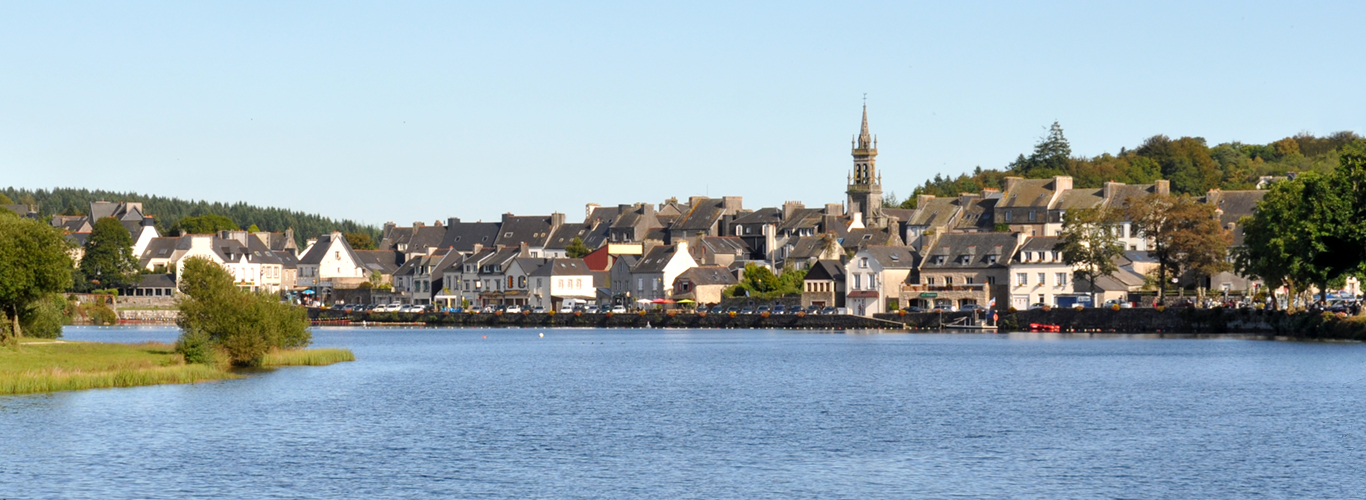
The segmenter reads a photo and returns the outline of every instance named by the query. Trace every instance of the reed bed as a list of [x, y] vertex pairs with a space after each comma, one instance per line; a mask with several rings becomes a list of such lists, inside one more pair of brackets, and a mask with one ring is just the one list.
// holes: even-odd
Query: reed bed
[[262, 367], [307, 366], [322, 366], [342, 362], [355, 361], [354, 353], [346, 349], [326, 348], [318, 349], [299, 349], [273, 350], [266, 355], [262, 361]]
[[173, 345], [161, 343], [119, 344], [24, 339], [17, 348], [0, 348], [0, 395], [25, 394], [74, 390], [168, 384], [194, 383], [239, 377], [216, 366], [185, 364], [182, 356], [175, 353]]
[[187, 365], [126, 368], [104, 371], [67, 371], [61, 368], [6, 374], [0, 379], [0, 395], [14, 395], [76, 390], [170, 384], [196, 383], [238, 377], [238, 376], [209, 365], [191, 364]]

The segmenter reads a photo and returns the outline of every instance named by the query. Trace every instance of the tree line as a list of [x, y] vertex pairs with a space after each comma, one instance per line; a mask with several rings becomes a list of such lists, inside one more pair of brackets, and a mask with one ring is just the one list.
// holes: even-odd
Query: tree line
[[953, 198], [961, 193], [980, 193], [984, 188], [1003, 189], [1005, 177], [1046, 178], [1062, 175], [1072, 177], [1076, 188], [1098, 188], [1108, 181], [1130, 184], [1149, 184], [1158, 179], [1170, 180], [1172, 193], [1199, 196], [1214, 188], [1229, 190], [1253, 189], [1262, 176], [1284, 176], [1290, 172], [1309, 172], [1328, 173], [1338, 165], [1345, 147], [1366, 142], [1362, 136], [1348, 130], [1321, 137], [1303, 133], [1263, 145], [1229, 142], [1210, 147], [1203, 137], [1171, 138], [1165, 135], [1153, 135], [1133, 149], [1122, 148], [1116, 156], [1108, 153], [1093, 157], [1075, 157], [1059, 123], [1055, 122], [1029, 155], [1022, 154], [1002, 169], [977, 169], [956, 177], [939, 174], [914, 189], [913, 194], [903, 201], [889, 195], [891, 205], [914, 209], [917, 195], [924, 194]]
[[35, 207], [44, 221], [55, 215], [86, 215], [91, 202], [102, 200], [116, 202], [142, 202], [145, 214], [155, 216], [159, 234], [173, 235], [195, 232], [208, 233], [204, 229], [236, 229], [253, 225], [264, 231], [281, 232], [291, 228], [295, 231], [296, 244], [302, 247], [306, 239], [335, 231], [365, 235], [375, 240], [380, 238], [380, 229], [351, 220], [337, 220], [319, 215], [272, 207], [261, 207], [240, 202], [232, 204], [199, 200], [193, 201], [137, 193], [67, 188], [45, 189], [26, 189], [9, 187], [0, 190], [0, 194], [14, 203]]

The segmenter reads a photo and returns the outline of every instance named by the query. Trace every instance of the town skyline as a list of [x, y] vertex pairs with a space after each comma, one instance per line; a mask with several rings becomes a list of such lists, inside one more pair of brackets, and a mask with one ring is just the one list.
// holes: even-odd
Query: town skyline
[[[901, 196], [928, 177], [1003, 166], [1030, 148], [1054, 120], [1066, 127], [1076, 155], [1116, 153], [1156, 134], [1205, 137], [1211, 145], [1231, 141], [1266, 143], [1300, 132], [1363, 131], [1366, 102], [1353, 90], [1366, 81], [1360, 69], [1338, 63], [1330, 47], [1362, 46], [1364, 36], [1349, 26], [1362, 7], [1333, 5], [1145, 6], [981, 5], [751, 6], [469, 6], [434, 4], [321, 10], [302, 5], [70, 6], [18, 5], [0, 23], [0, 41], [26, 50], [0, 55], [0, 64], [27, 77], [0, 82], [0, 134], [8, 139], [0, 160], [8, 185], [35, 188], [79, 186], [291, 208], [375, 224], [449, 216], [491, 219], [502, 213], [547, 213], [563, 207], [618, 199], [624, 190], [640, 201], [699, 195], [743, 194], [755, 206], [774, 206], [793, 198], [815, 204], [835, 201], [848, 167], [844, 141], [857, 131], [859, 107], [866, 92], [872, 126], [880, 136], [884, 185]], [[507, 171], [532, 180], [510, 189], [455, 189]], [[282, 189], [260, 188], [262, 178], [286, 183]]]

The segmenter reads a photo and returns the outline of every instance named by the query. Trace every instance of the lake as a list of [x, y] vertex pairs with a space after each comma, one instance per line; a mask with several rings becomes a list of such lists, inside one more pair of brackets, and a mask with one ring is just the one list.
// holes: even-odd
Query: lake
[[[897, 334], [735, 330], [411, 329], [318, 328], [314, 345], [351, 348], [358, 361], [323, 367], [285, 368], [214, 383], [0, 397], [0, 498], [432, 498], [1165, 498], [1360, 498], [1366, 480], [1366, 345], [1215, 339], [1088, 338], [1026, 334]], [[127, 342], [175, 339], [176, 329], [68, 327], [67, 339]]]

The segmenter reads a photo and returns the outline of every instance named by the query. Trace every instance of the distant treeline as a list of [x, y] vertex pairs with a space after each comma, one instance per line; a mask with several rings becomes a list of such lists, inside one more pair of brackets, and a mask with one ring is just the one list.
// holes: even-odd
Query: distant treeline
[[260, 207], [243, 203], [226, 204], [221, 202], [193, 201], [144, 194], [68, 188], [30, 190], [10, 187], [0, 190], [7, 197], [16, 203], [35, 206], [45, 220], [54, 215], [85, 215], [92, 201], [131, 202], [142, 202], [145, 214], [156, 217], [158, 231], [164, 235], [175, 234], [176, 225], [182, 218], [215, 215], [228, 217], [242, 229], [255, 225], [262, 231], [280, 232], [292, 228], [301, 247], [306, 239], [333, 231], [366, 234], [378, 241], [380, 233], [378, 228], [348, 220], [336, 220], [315, 214], [310, 214], [278, 208]]
[[1001, 189], [1007, 176], [1030, 178], [1047, 178], [1057, 175], [1070, 175], [1076, 188], [1099, 188], [1107, 181], [1147, 185], [1158, 179], [1170, 180], [1173, 193], [1199, 196], [1214, 188], [1228, 190], [1253, 189], [1261, 176], [1284, 176], [1288, 172], [1329, 172], [1339, 164], [1339, 152], [1345, 146], [1365, 139], [1354, 132], [1344, 131], [1321, 137], [1303, 133], [1264, 145], [1228, 142], [1210, 148], [1201, 137], [1184, 137], [1172, 139], [1164, 135], [1152, 136], [1133, 149], [1121, 148], [1117, 155], [1105, 154], [1094, 157], [1074, 157], [1059, 125], [1054, 123], [1047, 137], [1039, 140], [1030, 156], [1022, 154], [1003, 169], [983, 169], [979, 166], [972, 172], [954, 176], [937, 175], [916, 188], [903, 203], [889, 195], [887, 203], [913, 209], [916, 195], [956, 196], [962, 193], [979, 193], [985, 188]]

